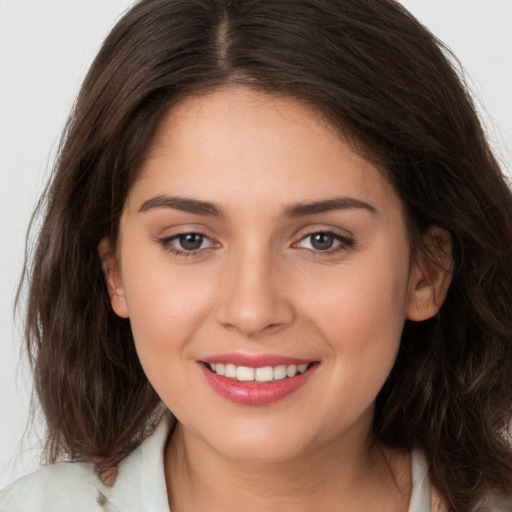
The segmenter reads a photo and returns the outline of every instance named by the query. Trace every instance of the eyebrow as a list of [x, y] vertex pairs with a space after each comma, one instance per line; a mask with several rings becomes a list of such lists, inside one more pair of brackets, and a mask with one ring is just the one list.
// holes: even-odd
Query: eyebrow
[[[337, 197], [328, 199], [306, 203], [299, 203], [290, 205], [284, 208], [282, 213], [282, 217], [287, 218], [293, 218], [324, 213], [337, 210], [354, 209], [363, 209], [368, 211], [373, 215], [378, 215], [376, 208], [368, 203], [352, 197]], [[144, 212], [154, 208], [170, 208], [186, 212], [200, 215], [211, 216], [222, 218], [226, 217], [221, 207], [212, 202], [177, 196], [158, 195], [143, 202], [138, 211]]]
[[140, 212], [144, 212], [153, 208], [170, 208], [190, 213], [201, 215], [205, 215], [217, 217], [224, 217], [222, 210], [219, 206], [214, 203], [190, 198], [175, 196], [158, 195], [143, 202], [138, 211]]
[[378, 215], [377, 209], [375, 207], [368, 203], [352, 197], [337, 197], [324, 200], [307, 203], [301, 203], [289, 206], [284, 209], [283, 214], [284, 218], [295, 218], [309, 215], [313, 215], [337, 210], [354, 209], [363, 209], [368, 211], [373, 215]]

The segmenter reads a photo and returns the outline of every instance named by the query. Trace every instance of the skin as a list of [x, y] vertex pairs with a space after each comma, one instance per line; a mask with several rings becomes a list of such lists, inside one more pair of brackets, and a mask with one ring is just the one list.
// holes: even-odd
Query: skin
[[[349, 146], [320, 116], [295, 100], [263, 94], [247, 88], [227, 87], [184, 100], [165, 117], [139, 176], [129, 193], [121, 219], [118, 247], [104, 240], [99, 248], [115, 313], [130, 319], [140, 363], [160, 397], [179, 421], [165, 451], [165, 469], [172, 512], [204, 510], [279, 510], [357, 510], [406, 511], [411, 491], [409, 455], [384, 451], [369, 440], [375, 399], [394, 363], [405, 318], [420, 320], [436, 315], [450, 282], [445, 272], [421, 255], [412, 258], [401, 200], [383, 175]], [[275, 403], [256, 406], [237, 404], [216, 393], [207, 383], [197, 362], [222, 353], [277, 354], [320, 362], [304, 386]], [[193, 199], [215, 204], [220, 214], [184, 212], [162, 196]], [[329, 211], [289, 214], [292, 207], [336, 198], [345, 198], [343, 206]], [[199, 249], [185, 253], [177, 234], [198, 233], [206, 235]], [[320, 251], [310, 235], [318, 232], [334, 234], [333, 246]], [[433, 227], [426, 236], [446, 247], [450, 243], [443, 231]]]

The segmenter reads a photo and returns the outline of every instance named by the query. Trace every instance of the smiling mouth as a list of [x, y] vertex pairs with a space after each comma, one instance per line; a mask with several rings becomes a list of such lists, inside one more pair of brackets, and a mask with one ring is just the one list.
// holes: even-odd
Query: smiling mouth
[[270, 383], [298, 376], [307, 371], [314, 363], [306, 363], [297, 365], [293, 364], [289, 365], [282, 365], [258, 367], [238, 366], [233, 364], [215, 363], [205, 362], [204, 365], [211, 372], [215, 374], [235, 381], [242, 382]]
[[[212, 389], [225, 398], [237, 404], [255, 406], [265, 405], [277, 402], [303, 387], [320, 365], [320, 361], [291, 360], [287, 358], [270, 356], [253, 358], [232, 354], [223, 360], [222, 356], [215, 356], [213, 361], [204, 360], [198, 362], [206, 381]], [[272, 362], [281, 364], [272, 364]]]

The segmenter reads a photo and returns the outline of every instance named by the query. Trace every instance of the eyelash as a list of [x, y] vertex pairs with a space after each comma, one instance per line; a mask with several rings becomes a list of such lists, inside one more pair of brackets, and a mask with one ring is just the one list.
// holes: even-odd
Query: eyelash
[[305, 235], [296, 243], [292, 245], [296, 246], [300, 243], [316, 235], [326, 235], [334, 239], [334, 243], [339, 242], [334, 248], [327, 248], [326, 250], [303, 248], [298, 248], [308, 252], [315, 257], [324, 257], [336, 254], [354, 248], [355, 244], [355, 240], [332, 231], [324, 230], [311, 231]]
[[[307, 252], [315, 257], [324, 257], [352, 249], [355, 245], [355, 240], [331, 231], [317, 230], [319, 231], [313, 231], [301, 237], [299, 241], [291, 246]], [[202, 256], [207, 251], [213, 247], [201, 248], [194, 250], [189, 250], [179, 249], [173, 246], [172, 243], [188, 235], [198, 236], [202, 238], [201, 242], [208, 240], [214, 244], [209, 236], [201, 232], [182, 232], [172, 236], [157, 239], [157, 242], [166, 250], [177, 257], [193, 258]], [[315, 235], [322, 235], [331, 237], [334, 239], [333, 243], [338, 242], [334, 249], [330, 247], [324, 250], [299, 247], [297, 245]]]
[[189, 250], [179, 249], [173, 246], [172, 243], [177, 240], [188, 235], [193, 235], [197, 236], [202, 237], [202, 241], [207, 240], [213, 243], [210, 237], [203, 233], [194, 231], [192, 232], [183, 232], [167, 237], [157, 239], [158, 242], [162, 247], [173, 255], [177, 257], [193, 258], [202, 256], [204, 252], [210, 249], [210, 247], [201, 249], [193, 250]]

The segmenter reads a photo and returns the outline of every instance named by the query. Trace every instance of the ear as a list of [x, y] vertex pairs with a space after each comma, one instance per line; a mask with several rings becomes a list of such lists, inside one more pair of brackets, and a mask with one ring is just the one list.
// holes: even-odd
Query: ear
[[119, 261], [111, 241], [109, 238], [103, 238], [98, 247], [98, 252], [100, 257], [108, 291], [112, 307], [115, 313], [122, 318], [128, 318], [129, 316], [121, 275]]
[[430, 226], [424, 236], [424, 249], [418, 249], [411, 267], [409, 279], [409, 288], [406, 312], [406, 318], [413, 321], [421, 321], [435, 316], [439, 311], [446, 297], [452, 276], [453, 264], [451, 245], [451, 237], [447, 231], [436, 226]]

